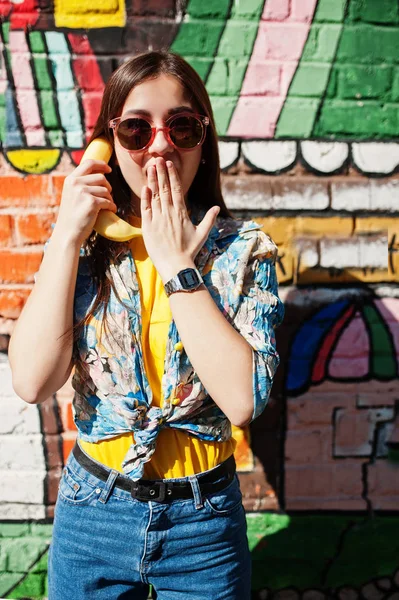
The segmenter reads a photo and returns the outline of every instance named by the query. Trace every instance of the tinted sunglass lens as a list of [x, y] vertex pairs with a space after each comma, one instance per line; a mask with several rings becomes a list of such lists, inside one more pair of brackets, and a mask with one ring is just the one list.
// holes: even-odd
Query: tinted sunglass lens
[[171, 125], [170, 136], [173, 143], [179, 148], [193, 148], [200, 143], [203, 133], [203, 127], [201, 121], [195, 117], [187, 116], [182, 117], [178, 117], [172, 121]]
[[152, 132], [150, 123], [143, 119], [133, 118], [128, 118], [120, 122], [118, 129], [118, 138], [121, 145], [125, 148], [132, 151], [144, 148], [148, 143], [150, 141]]

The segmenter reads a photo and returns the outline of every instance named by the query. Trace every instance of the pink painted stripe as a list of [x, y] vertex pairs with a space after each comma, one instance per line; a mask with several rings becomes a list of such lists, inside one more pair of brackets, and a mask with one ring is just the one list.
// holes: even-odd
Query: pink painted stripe
[[30, 62], [30, 55], [24, 31], [9, 31], [9, 42], [11, 58], [11, 66], [16, 92], [16, 98], [20, 114], [22, 124], [28, 146], [45, 146], [45, 135], [40, 116], [38, 104]]
[[335, 379], [354, 379], [368, 375], [369, 369], [369, 361], [370, 347], [369, 336], [363, 318], [358, 311], [355, 316], [348, 326], [343, 332], [337, 344], [330, 362], [328, 371], [330, 376]]
[[394, 345], [399, 365], [399, 298], [388, 298], [390, 297], [379, 300], [376, 300], [375, 303], [383, 318], [386, 324], [389, 328], [392, 335]]
[[[266, 0], [253, 51], [244, 79], [239, 98], [228, 129], [227, 135], [246, 137], [273, 137], [276, 125], [287, 95], [288, 90], [297, 67], [309, 32], [317, 0], [308, 0], [301, 2], [293, 2], [290, 8], [285, 12], [281, 12], [281, 0]], [[276, 93], [276, 81], [278, 77], [278, 84]]]

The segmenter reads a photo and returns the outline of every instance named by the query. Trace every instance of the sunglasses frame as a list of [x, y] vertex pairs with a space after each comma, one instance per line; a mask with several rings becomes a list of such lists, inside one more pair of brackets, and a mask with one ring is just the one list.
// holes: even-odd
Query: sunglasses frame
[[[152, 126], [152, 122], [147, 118], [142, 116], [133, 117], [135, 116], [118, 117], [110, 120], [108, 125], [113, 131], [114, 136], [117, 138], [122, 148], [128, 152], [132, 153], [141, 152], [151, 146], [158, 132], [159, 131], [163, 131], [169, 143], [176, 149], [183, 152], [191, 151], [203, 144], [206, 134], [206, 127], [209, 125], [210, 121], [209, 117], [195, 113], [189, 112], [183, 112], [173, 115], [164, 121], [164, 127], [156, 127]], [[118, 135], [118, 128], [122, 121], [136, 118], [146, 121], [151, 126], [151, 136], [149, 142], [141, 148], [135, 150], [131, 150], [123, 146], [119, 140]], [[201, 123], [202, 129], [202, 136], [200, 141], [194, 146], [190, 148], [181, 148], [174, 143], [170, 136], [170, 132], [172, 128], [167, 125], [174, 120], [181, 117], [194, 117]]]

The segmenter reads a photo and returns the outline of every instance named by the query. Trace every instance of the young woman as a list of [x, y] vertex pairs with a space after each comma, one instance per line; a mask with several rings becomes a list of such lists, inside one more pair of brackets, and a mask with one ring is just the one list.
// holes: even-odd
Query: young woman
[[[103, 135], [113, 143], [114, 151], [109, 165], [97, 160], [84, 160], [65, 180], [59, 214], [33, 290], [15, 328], [9, 348], [15, 391], [28, 402], [42, 402], [66, 383], [74, 365], [74, 417], [79, 437], [64, 469], [60, 483], [49, 560], [49, 600], [146, 599], [150, 583], [159, 600], [250, 600], [251, 565], [242, 498], [234, 464], [231, 424], [242, 427], [257, 417], [266, 405], [278, 361], [273, 330], [283, 318], [283, 307], [278, 297], [275, 269], [276, 247], [256, 222], [235, 220], [226, 208], [221, 194], [217, 136], [210, 101], [200, 77], [182, 58], [171, 53], [152, 52], [129, 59], [113, 73], [105, 89], [101, 110], [92, 138]], [[92, 231], [100, 209], [113, 210], [143, 233], [129, 242], [111, 242]], [[65, 346], [64, 332], [73, 331]]]

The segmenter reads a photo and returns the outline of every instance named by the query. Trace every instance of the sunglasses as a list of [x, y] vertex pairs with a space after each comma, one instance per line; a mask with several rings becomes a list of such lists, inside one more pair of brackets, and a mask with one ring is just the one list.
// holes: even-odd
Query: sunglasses
[[153, 127], [150, 121], [142, 117], [128, 117], [124, 118], [120, 117], [113, 119], [109, 122], [109, 127], [113, 129], [114, 133], [122, 147], [131, 152], [142, 151], [148, 148], [153, 142], [157, 132], [162, 130], [170, 144], [179, 150], [191, 150], [202, 144], [205, 138], [206, 132], [206, 126], [209, 125], [209, 117], [191, 113], [179, 113], [167, 119], [164, 123], [165, 127]]

